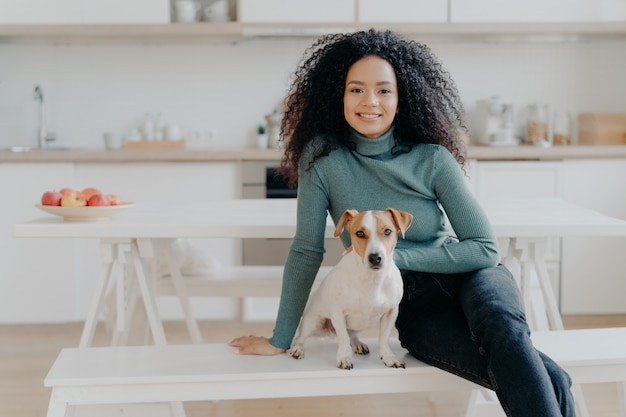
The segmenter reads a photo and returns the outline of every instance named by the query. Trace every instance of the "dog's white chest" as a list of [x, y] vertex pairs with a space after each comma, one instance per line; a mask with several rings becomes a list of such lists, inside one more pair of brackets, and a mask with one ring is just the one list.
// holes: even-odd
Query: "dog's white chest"
[[398, 306], [402, 297], [402, 280], [399, 271], [395, 265], [379, 270], [369, 270], [355, 266], [359, 261], [357, 254], [351, 253], [346, 255], [328, 275], [320, 287], [318, 292], [312, 301], [316, 304], [316, 309], [325, 310], [324, 316], [331, 316], [334, 309], [341, 309], [348, 328], [354, 330], [362, 330], [377, 324], [382, 316]]
[[344, 369], [352, 369], [352, 354], [368, 354], [370, 349], [358, 337], [359, 332], [376, 324], [379, 326], [380, 356], [386, 366], [393, 367], [404, 367], [404, 362], [395, 357], [388, 344], [397, 314], [403, 291], [403, 284], [399, 269], [392, 260], [398, 232], [403, 234], [411, 224], [413, 217], [410, 213], [390, 208], [385, 211], [368, 211], [359, 213], [355, 210], [346, 210], [337, 223], [335, 237], [346, 230], [350, 233], [352, 245], [338, 264], [334, 267], [315, 292], [311, 294], [303, 315], [298, 336], [294, 339], [290, 352], [291, 356], [298, 359], [303, 357], [303, 343], [309, 336], [335, 333], [338, 339], [337, 366]]

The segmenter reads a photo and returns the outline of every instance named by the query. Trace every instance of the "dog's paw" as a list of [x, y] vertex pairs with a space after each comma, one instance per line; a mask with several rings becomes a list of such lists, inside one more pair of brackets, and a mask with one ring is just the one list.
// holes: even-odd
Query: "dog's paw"
[[385, 357], [381, 357], [381, 360], [382, 358], [384, 364], [388, 367], [397, 368], [405, 368], [405, 362], [399, 359], [394, 356], [387, 356]]
[[304, 350], [301, 348], [303, 347], [294, 347], [290, 349], [289, 354], [292, 358], [296, 359], [300, 359], [304, 358]]
[[352, 345], [352, 349], [355, 354], [362, 355], [366, 355], [370, 353], [369, 347], [364, 343], [360, 341], [357, 343], [353, 343]]
[[342, 358], [338, 358], [337, 363], [337, 367], [341, 369], [349, 370], [353, 369], [353, 363], [351, 358], [349, 357], [346, 357]]

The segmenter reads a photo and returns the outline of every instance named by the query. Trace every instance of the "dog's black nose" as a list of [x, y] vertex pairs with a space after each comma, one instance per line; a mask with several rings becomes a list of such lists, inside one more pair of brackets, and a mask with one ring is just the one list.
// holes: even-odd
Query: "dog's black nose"
[[368, 256], [368, 260], [371, 266], [373, 267], [377, 267], [381, 265], [382, 261], [382, 256], [378, 253], [372, 253]]

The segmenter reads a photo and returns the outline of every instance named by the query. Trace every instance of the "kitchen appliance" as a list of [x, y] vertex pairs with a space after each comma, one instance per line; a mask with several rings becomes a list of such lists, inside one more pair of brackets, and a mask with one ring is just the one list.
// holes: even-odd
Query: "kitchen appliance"
[[499, 96], [494, 96], [483, 100], [479, 100], [477, 104], [474, 130], [477, 142], [482, 145], [495, 146], [504, 146], [517, 145], [518, 142], [514, 135], [514, 109], [513, 104], [508, 100]]
[[[288, 187], [285, 179], [276, 175], [277, 161], [244, 161], [242, 167], [242, 198], [247, 199], [270, 198], [297, 198], [297, 189]], [[243, 239], [242, 246], [242, 265], [284, 265], [288, 254], [292, 239], [276, 238]], [[325, 243], [326, 251], [323, 262], [323, 266], [334, 266], [341, 258], [344, 251], [341, 240], [337, 238], [326, 238]]]

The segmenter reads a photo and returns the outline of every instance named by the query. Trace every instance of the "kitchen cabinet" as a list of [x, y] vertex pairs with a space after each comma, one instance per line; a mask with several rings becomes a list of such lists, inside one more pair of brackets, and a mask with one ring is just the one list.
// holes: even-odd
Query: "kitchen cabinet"
[[478, 161], [475, 174], [475, 194], [480, 198], [542, 198], [559, 197], [559, 181], [561, 162], [518, 161], [514, 162], [502, 161]]
[[[262, 20], [222, 22], [174, 24], [146, 22], [152, 24], [121, 23], [122, 17], [116, 16], [117, 21], [110, 24], [77, 24], [60, 21], [34, 22], [0, 17], [0, 43], [35, 43], [51, 44], [62, 43], [75, 44], [88, 43], [141, 44], [145, 43], [176, 44], [232, 43], [251, 38], [274, 37], [308, 37], [317, 38], [325, 33], [367, 30], [371, 27], [394, 30], [408, 37], [425, 41], [537, 41], [588, 40], [626, 38], [626, 26], [623, 21], [589, 22], [502, 22], [495, 19], [486, 22], [469, 20], [449, 22], [427, 21], [357, 21], [353, 11], [351, 20], [345, 21], [346, 16], [333, 16], [331, 21], [300, 16], [298, 20], [276, 20], [270, 16]], [[389, 20], [398, 16], [387, 16]]]
[[388, 0], [384, 2], [377, 0], [358, 0], [358, 21], [361, 23], [411, 23], [434, 22], [444, 23], [448, 21], [448, 0]]
[[238, 9], [238, 20], [243, 23], [351, 23], [355, 21], [355, 0], [319, 0], [315, 1], [305, 0], [292, 0], [288, 1], [280, 0], [239, 0], [237, 7]]
[[[0, 323], [81, 321], [85, 318], [101, 263], [99, 242], [91, 239], [60, 239], [54, 242], [44, 239], [20, 239], [12, 237], [12, 227], [14, 223], [48, 215], [34, 206], [45, 190], [58, 189], [67, 186], [80, 189], [90, 186], [100, 188], [102, 192], [119, 194], [124, 200], [138, 204], [149, 201], [160, 203], [194, 201], [208, 202], [239, 197], [239, 170], [237, 162], [193, 163], [69, 163], [0, 163], [0, 185], [12, 201], [2, 205], [0, 244]], [[240, 241], [233, 239], [203, 239], [190, 242], [194, 247], [202, 249], [224, 264], [237, 264], [240, 260]], [[198, 317], [232, 318], [235, 307], [230, 299], [192, 300]], [[171, 297], [161, 297], [158, 305], [164, 319], [182, 317], [178, 301]]]
[[89, 24], [162, 24], [170, 22], [170, 0], [83, 0], [82, 7], [83, 10], [82, 23]]
[[22, 0], [0, 3], [0, 42], [87, 43], [97, 42], [133, 43], [181, 43], [234, 42], [247, 38], [269, 36], [297, 37], [306, 36], [318, 37], [325, 33], [368, 29], [372, 27], [395, 30], [408, 36], [423, 40], [537, 40], [588, 39], [626, 37], [626, 2], [621, 0], [485, 0], [391, 0], [384, 2], [377, 0], [321, 0], [314, 2], [306, 0], [230, 0], [236, 4], [237, 21], [181, 24], [170, 24], [171, 0]]
[[0, 2], [0, 24], [123, 24], [166, 23], [170, 23], [170, 5], [169, 0], [58, 0], [54, 1], [44, 0], [18, 0], [20, 1]]
[[40, 199], [44, 190], [58, 189], [65, 184], [72, 184], [74, 177], [74, 166], [70, 163], [40, 163], [34, 164], [6, 163], [0, 165], [0, 187], [3, 191], [3, 202], [0, 208], [0, 305], [0, 323], [16, 323], [43, 322], [53, 319], [58, 321], [76, 319], [74, 268], [76, 243], [70, 239], [41, 240], [17, 239], [12, 237], [12, 228], [15, 223], [40, 216], [45, 214], [34, 206]]
[[[626, 304], [623, 299], [626, 292], [626, 259], [625, 254], [626, 238], [564, 238], [562, 246], [562, 298], [561, 309], [564, 314], [603, 314], [626, 313]], [[626, 219], [626, 193], [624, 193], [624, 179], [626, 175], [626, 158], [612, 160], [576, 160], [564, 161], [562, 169], [563, 182], [561, 194], [564, 199], [618, 218]]]
[[[504, 161], [479, 161], [476, 165], [473, 179], [475, 195], [481, 199], [518, 198], [550, 198], [559, 197], [560, 192], [561, 162], [518, 161], [514, 162]], [[546, 257], [546, 263], [555, 295], [559, 299], [560, 282], [561, 278], [560, 270], [561, 262], [559, 239], [549, 239]]]
[[[473, 168], [471, 182], [476, 195], [482, 198], [533, 197], [558, 197], [614, 217], [626, 219], [626, 195], [623, 191], [623, 179], [626, 175], [626, 158], [609, 159], [567, 159], [560, 161], [476, 161]], [[550, 241], [546, 259], [554, 290], [559, 300], [560, 309], [563, 314], [626, 314], [623, 296], [626, 292], [626, 280], [624, 280], [626, 239], [622, 237], [610, 238], [567, 237]]]
[[83, 0], [59, 0], [55, 1], [43, 0], [21, 0], [17, 1], [4, 1], [0, 2], [0, 24], [53, 24], [82, 23], [81, 8], [81, 4]]
[[622, 0], [511, 0], [507, 1], [495, 0], [450, 0], [450, 22], [455, 23], [504, 23], [508, 22], [525, 23], [591, 22], [626, 21], [626, 3]]

